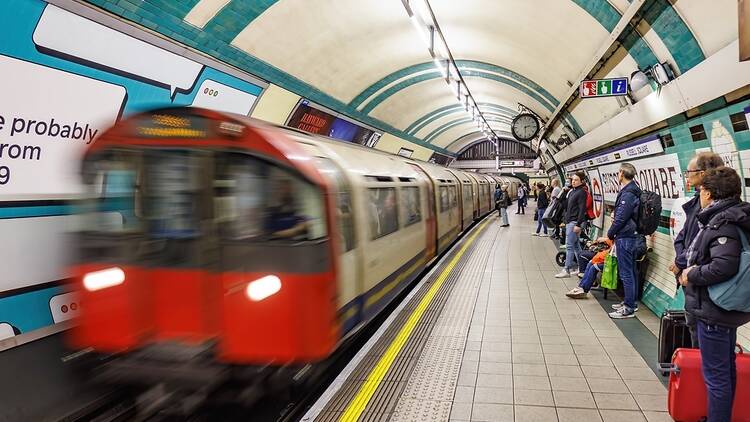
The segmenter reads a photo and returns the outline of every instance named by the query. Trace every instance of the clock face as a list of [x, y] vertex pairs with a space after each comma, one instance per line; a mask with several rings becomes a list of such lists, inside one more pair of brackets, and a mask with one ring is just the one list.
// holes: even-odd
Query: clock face
[[529, 141], [536, 136], [540, 128], [539, 123], [535, 116], [525, 113], [519, 115], [513, 120], [511, 128], [513, 134], [518, 140], [525, 141]]

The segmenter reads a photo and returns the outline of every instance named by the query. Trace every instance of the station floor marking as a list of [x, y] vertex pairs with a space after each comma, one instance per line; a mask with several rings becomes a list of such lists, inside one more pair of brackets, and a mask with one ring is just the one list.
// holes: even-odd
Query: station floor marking
[[473, 244], [476, 237], [483, 232], [490, 219], [482, 223], [471, 235], [456, 254], [446, 266], [415, 309], [370, 373], [354, 398], [349, 404], [339, 419], [340, 422], [353, 422], [357, 421], [375, 393], [391, 366], [411, 335], [422, 316], [453, 269], [464, 255], [469, 246]]

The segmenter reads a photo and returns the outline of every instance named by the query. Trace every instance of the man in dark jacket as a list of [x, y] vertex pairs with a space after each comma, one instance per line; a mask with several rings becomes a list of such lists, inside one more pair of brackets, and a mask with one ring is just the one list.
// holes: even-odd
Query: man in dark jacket
[[[679, 278], [680, 274], [687, 266], [687, 259], [686, 254], [690, 241], [695, 238], [699, 230], [697, 215], [701, 208], [699, 196], [703, 178], [706, 171], [724, 166], [723, 159], [719, 155], [712, 152], [704, 152], [696, 155], [689, 163], [684, 175], [690, 186], [696, 188], [696, 193], [694, 197], [686, 203], [682, 205], [686, 218], [684, 226], [677, 236], [674, 241], [674, 245], [676, 256], [674, 261], [670, 266], [670, 270], [676, 277], [679, 284]], [[686, 312], [687, 325], [690, 331], [692, 344], [694, 348], [698, 348], [695, 320], [689, 312]]]
[[617, 266], [619, 278], [622, 280], [625, 298], [623, 302], [612, 306], [615, 311], [608, 314], [613, 319], [631, 318], [635, 316], [634, 312], [637, 310], [636, 300], [637, 294], [637, 279], [635, 261], [638, 248], [637, 221], [639, 211], [641, 190], [634, 181], [636, 170], [631, 163], [623, 163], [620, 167], [618, 178], [621, 188], [616, 198], [615, 203], [614, 219], [605, 237], [599, 239], [600, 241], [611, 240], [615, 241], [615, 253], [617, 257]]
[[732, 168], [721, 167], [705, 171], [699, 196], [701, 209], [697, 215], [699, 231], [688, 247], [686, 254], [688, 267], [680, 274], [680, 282], [686, 290], [686, 309], [697, 321], [697, 335], [701, 356], [703, 373], [708, 393], [708, 420], [712, 422], [730, 422], [736, 383], [735, 348], [738, 327], [750, 321], [750, 313], [725, 310], [713, 302], [709, 295], [708, 287], [728, 280], [738, 273], [742, 248], [740, 230], [747, 237], [750, 230], [750, 204], [740, 201], [741, 180]]
[[585, 173], [581, 171], [574, 173], [571, 179], [572, 189], [567, 194], [566, 200], [567, 204], [564, 219], [566, 226], [566, 255], [565, 268], [559, 273], [554, 276], [557, 278], [567, 278], [571, 275], [577, 275], [579, 271], [578, 264], [579, 256], [581, 249], [579, 238], [581, 227], [587, 219], [586, 212], [586, 202], [587, 198], [586, 193], [583, 187], [586, 179]]

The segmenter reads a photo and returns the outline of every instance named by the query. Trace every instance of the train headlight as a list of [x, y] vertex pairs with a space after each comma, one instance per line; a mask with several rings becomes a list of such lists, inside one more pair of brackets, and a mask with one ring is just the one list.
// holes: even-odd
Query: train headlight
[[84, 275], [83, 282], [85, 288], [90, 291], [95, 291], [115, 286], [123, 283], [125, 279], [124, 271], [119, 268], [116, 267], [112, 268], [91, 272]]
[[277, 276], [269, 275], [253, 281], [248, 284], [246, 289], [246, 293], [249, 299], [253, 301], [260, 301], [280, 291], [281, 287], [281, 281]]

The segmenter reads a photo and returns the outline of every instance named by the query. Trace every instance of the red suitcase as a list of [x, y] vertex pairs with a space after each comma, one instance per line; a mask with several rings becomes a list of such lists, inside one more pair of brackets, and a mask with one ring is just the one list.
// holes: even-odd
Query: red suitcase
[[[676, 350], [673, 356], [670, 371], [668, 398], [668, 410], [673, 420], [681, 422], [696, 422], [707, 415], [707, 393], [701, 369], [701, 358], [699, 349], [687, 349], [681, 348]], [[750, 422], [750, 354], [744, 354], [740, 348], [736, 358], [737, 380], [733, 410], [732, 422]]]

